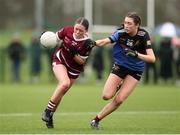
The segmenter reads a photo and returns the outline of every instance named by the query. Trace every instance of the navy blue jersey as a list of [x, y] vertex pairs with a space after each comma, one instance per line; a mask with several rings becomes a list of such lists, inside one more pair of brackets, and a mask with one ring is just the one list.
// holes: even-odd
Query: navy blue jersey
[[135, 36], [133, 36], [133, 37], [126, 33], [125, 29], [122, 27], [120, 28], [112, 34], [109, 38], [111, 41], [111, 43], [115, 43], [113, 49], [113, 55], [115, 64], [117, 64], [125, 67], [134, 71], [143, 71], [144, 69], [145, 62], [142, 60], [138, 58], [131, 56], [126, 56], [125, 53], [125, 48], [129, 48], [143, 54], [146, 54], [146, 50], [147, 48], [151, 48], [150, 38], [148, 32], [145, 30], [141, 28], [140, 28]]

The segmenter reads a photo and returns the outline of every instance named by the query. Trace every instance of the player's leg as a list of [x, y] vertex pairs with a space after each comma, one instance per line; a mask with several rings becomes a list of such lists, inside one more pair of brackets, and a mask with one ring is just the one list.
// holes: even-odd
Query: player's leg
[[96, 127], [93, 128], [96, 128], [97, 127], [98, 128], [99, 121], [101, 120], [108, 115], [117, 109], [124, 101], [131, 93], [134, 89], [138, 83], [138, 80], [137, 80], [131, 76], [127, 75], [123, 82], [122, 87], [121, 85], [121, 90], [119, 91], [113, 100], [113, 101], [109, 103], [102, 109], [91, 123], [91, 126], [93, 126], [93, 123]]
[[129, 76], [129, 75], [125, 78], [120, 91], [119, 92], [116, 96], [111, 103], [107, 104], [103, 109], [98, 115], [98, 118], [101, 119], [103, 118], [118, 108], [125, 100], [132, 92], [136, 86], [138, 82], [138, 80], [137, 80], [131, 76]]
[[112, 98], [115, 94], [117, 91], [118, 88], [119, 90], [119, 85], [121, 84], [122, 80], [120, 77], [112, 73], [111, 72], [105, 84], [103, 91], [102, 97], [104, 100], [108, 100]]
[[123, 80], [117, 85], [116, 92], [115, 94], [120, 90], [123, 83]]
[[[119, 86], [120, 83], [121, 85], [122, 79], [116, 75], [112, 73], [111, 72], [105, 84], [103, 91], [102, 98], [105, 100], [111, 99], [116, 94], [118, 86]], [[90, 125], [91, 123], [91, 127], [95, 129], [99, 129], [99, 122], [100, 120], [98, 116], [97, 116], [91, 121]]]
[[[56, 104], [59, 103], [64, 94], [68, 91], [71, 86], [73, 82], [72, 83], [69, 77], [67, 72], [68, 72], [65, 66], [61, 64], [58, 65], [53, 67], [53, 71], [58, 82], [57, 86], [50, 100], [54, 103]], [[52, 108], [52, 109], [54, 112], [56, 108]], [[49, 109], [51, 109], [50, 107]]]
[[42, 116], [42, 120], [47, 122], [46, 123], [46, 124], [48, 128], [53, 128], [53, 114], [58, 106], [61, 100], [64, 95], [69, 89], [72, 85], [74, 81], [73, 78], [71, 81], [69, 78], [67, 74], [67, 70], [65, 66], [61, 64], [54, 66], [53, 69], [55, 75], [57, 80], [58, 80], [58, 84], [49, 102], [48, 103], [47, 107], [44, 112]]

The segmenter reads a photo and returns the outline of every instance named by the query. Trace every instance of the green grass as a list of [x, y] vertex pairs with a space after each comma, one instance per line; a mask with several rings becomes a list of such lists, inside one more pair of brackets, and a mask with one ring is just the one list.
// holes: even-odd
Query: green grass
[[129, 134], [133, 133], [138, 134], [176, 134], [180, 133], [180, 88], [171, 86], [167, 86], [165, 87], [161, 85], [154, 86], [150, 85], [145, 86], [145, 85], [140, 84], [132, 94], [122, 106], [116, 111], [104, 119], [101, 123], [101, 130], [92, 130], [89, 126], [89, 122], [96, 114], [108, 101], [104, 101], [101, 99], [102, 85], [88, 84], [80, 84], [78, 83], [72, 87], [70, 91], [65, 96], [55, 114], [55, 129], [46, 129], [45, 125], [41, 120], [41, 114], [46, 106], [49, 99], [55, 87], [55, 84], [38, 84], [34, 85], [24, 84], [0, 84], [0, 133], [7, 134], [11, 133], [26, 134], [32, 133], [41, 134], [58, 134], [62, 133], [81, 134]]

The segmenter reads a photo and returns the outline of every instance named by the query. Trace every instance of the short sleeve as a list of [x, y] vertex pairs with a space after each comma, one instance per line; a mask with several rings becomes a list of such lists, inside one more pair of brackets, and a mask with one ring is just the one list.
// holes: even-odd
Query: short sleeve
[[56, 34], [59, 39], [63, 39], [65, 34], [65, 30], [64, 29], [66, 28], [61, 28], [60, 30], [56, 32]]
[[118, 31], [115, 31], [109, 38], [111, 41], [111, 43], [118, 42], [119, 35]]
[[150, 37], [148, 32], [146, 32], [144, 39], [145, 37], [145, 45], [146, 47], [144, 48], [148, 49], [152, 48]]

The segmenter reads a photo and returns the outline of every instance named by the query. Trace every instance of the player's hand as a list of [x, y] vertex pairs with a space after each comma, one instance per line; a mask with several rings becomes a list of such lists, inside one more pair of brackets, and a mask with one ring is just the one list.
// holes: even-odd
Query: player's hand
[[92, 47], [96, 46], [96, 42], [95, 41], [91, 39], [87, 39], [86, 41], [85, 39], [84, 45], [83, 43], [84, 48], [94, 48]]
[[138, 55], [137, 51], [132, 50], [128, 48], [125, 48], [125, 52], [126, 56], [129, 56], [138, 57]]
[[70, 55], [74, 57], [77, 53], [78, 55], [78, 52], [76, 48], [72, 45], [72, 46], [69, 47], [69, 51]]

